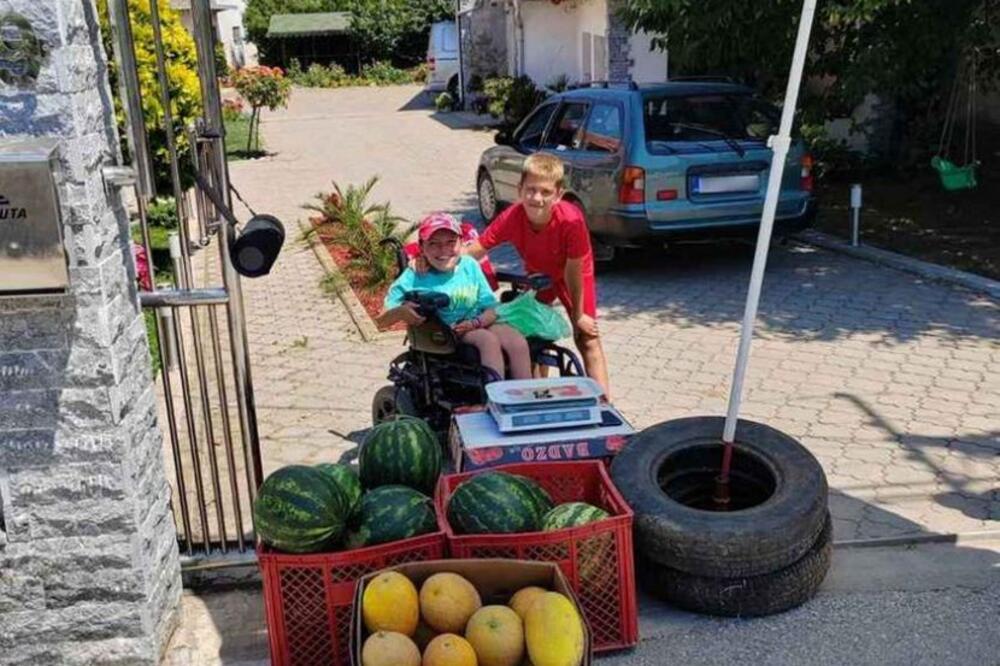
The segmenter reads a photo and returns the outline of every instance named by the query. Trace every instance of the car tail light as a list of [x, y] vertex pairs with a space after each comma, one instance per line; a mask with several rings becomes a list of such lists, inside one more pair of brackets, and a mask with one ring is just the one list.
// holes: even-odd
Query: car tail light
[[666, 189], [657, 191], [656, 197], [658, 201], [669, 201], [674, 200], [678, 198], [678, 191], [675, 189]]
[[621, 185], [619, 193], [619, 202], [626, 204], [645, 203], [645, 174], [642, 168], [629, 166], [624, 168], [623, 172]]
[[801, 159], [800, 189], [807, 192], [812, 192], [814, 188], [814, 179], [812, 171], [814, 166], [814, 159], [809, 153], [805, 153]]

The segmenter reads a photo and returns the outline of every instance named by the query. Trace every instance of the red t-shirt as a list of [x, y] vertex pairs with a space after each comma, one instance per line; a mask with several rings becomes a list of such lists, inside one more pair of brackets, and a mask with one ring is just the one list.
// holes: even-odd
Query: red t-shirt
[[505, 242], [510, 242], [523, 260], [527, 273], [543, 273], [551, 277], [554, 283], [563, 281], [565, 268], [568, 259], [583, 258], [583, 274], [585, 278], [593, 276], [594, 270], [593, 257], [589, 233], [583, 214], [577, 206], [564, 200], [554, 204], [550, 222], [539, 231], [533, 229], [525, 212], [523, 204], [515, 204], [499, 215], [479, 237], [480, 244], [487, 250]]
[[533, 229], [526, 215], [523, 204], [515, 204], [499, 215], [480, 236], [479, 242], [487, 250], [505, 242], [511, 242], [522, 259], [527, 273], [540, 273], [548, 275], [553, 281], [551, 288], [539, 292], [538, 299], [547, 303], [558, 297], [568, 312], [572, 311], [572, 299], [564, 278], [567, 260], [582, 258], [583, 292], [581, 310], [592, 317], [596, 317], [596, 287], [594, 275], [594, 262], [589, 232], [583, 214], [577, 206], [569, 202], [561, 201], [554, 204], [551, 219], [545, 227], [538, 231]]

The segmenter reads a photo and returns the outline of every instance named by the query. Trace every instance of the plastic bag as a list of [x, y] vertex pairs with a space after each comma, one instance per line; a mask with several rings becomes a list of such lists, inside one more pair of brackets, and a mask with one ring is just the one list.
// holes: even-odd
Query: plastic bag
[[528, 291], [518, 296], [510, 302], [500, 304], [496, 308], [499, 323], [507, 324], [527, 337], [534, 337], [552, 341], [556, 341], [569, 336], [572, 331], [566, 319], [551, 307], [540, 302], [536, 298], [534, 291]]

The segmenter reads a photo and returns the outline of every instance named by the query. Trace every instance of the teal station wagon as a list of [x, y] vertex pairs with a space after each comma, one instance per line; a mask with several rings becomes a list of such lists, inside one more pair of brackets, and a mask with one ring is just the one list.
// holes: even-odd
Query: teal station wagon
[[[565, 197], [584, 209], [599, 258], [609, 258], [617, 247], [639, 247], [655, 242], [714, 239], [754, 234], [759, 226], [772, 155], [766, 139], [776, 132], [780, 112], [745, 87], [728, 83], [678, 81], [645, 86], [576, 88], [545, 99], [512, 133], [498, 132], [496, 144], [482, 154], [476, 179], [480, 213], [489, 222], [505, 205], [516, 200], [521, 166], [526, 156], [539, 151], [558, 155], [566, 166]], [[800, 139], [791, 146], [782, 184], [776, 219], [776, 233], [790, 233], [808, 226], [815, 212], [811, 158]]]

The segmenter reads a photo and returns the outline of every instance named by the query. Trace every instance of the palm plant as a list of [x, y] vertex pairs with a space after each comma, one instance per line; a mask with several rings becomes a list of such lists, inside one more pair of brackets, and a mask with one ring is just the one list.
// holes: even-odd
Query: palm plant
[[323, 219], [302, 235], [307, 239], [317, 234], [327, 235], [333, 242], [347, 247], [353, 256], [349, 267], [362, 273], [366, 287], [376, 289], [391, 281], [395, 275], [396, 257], [394, 246], [383, 242], [390, 239], [402, 243], [413, 232], [415, 225], [410, 224], [403, 218], [392, 213], [389, 203], [369, 203], [369, 197], [379, 179], [376, 175], [360, 186], [349, 185], [344, 190], [334, 181], [332, 192], [316, 194], [317, 203], [305, 204], [303, 208], [320, 213]]

